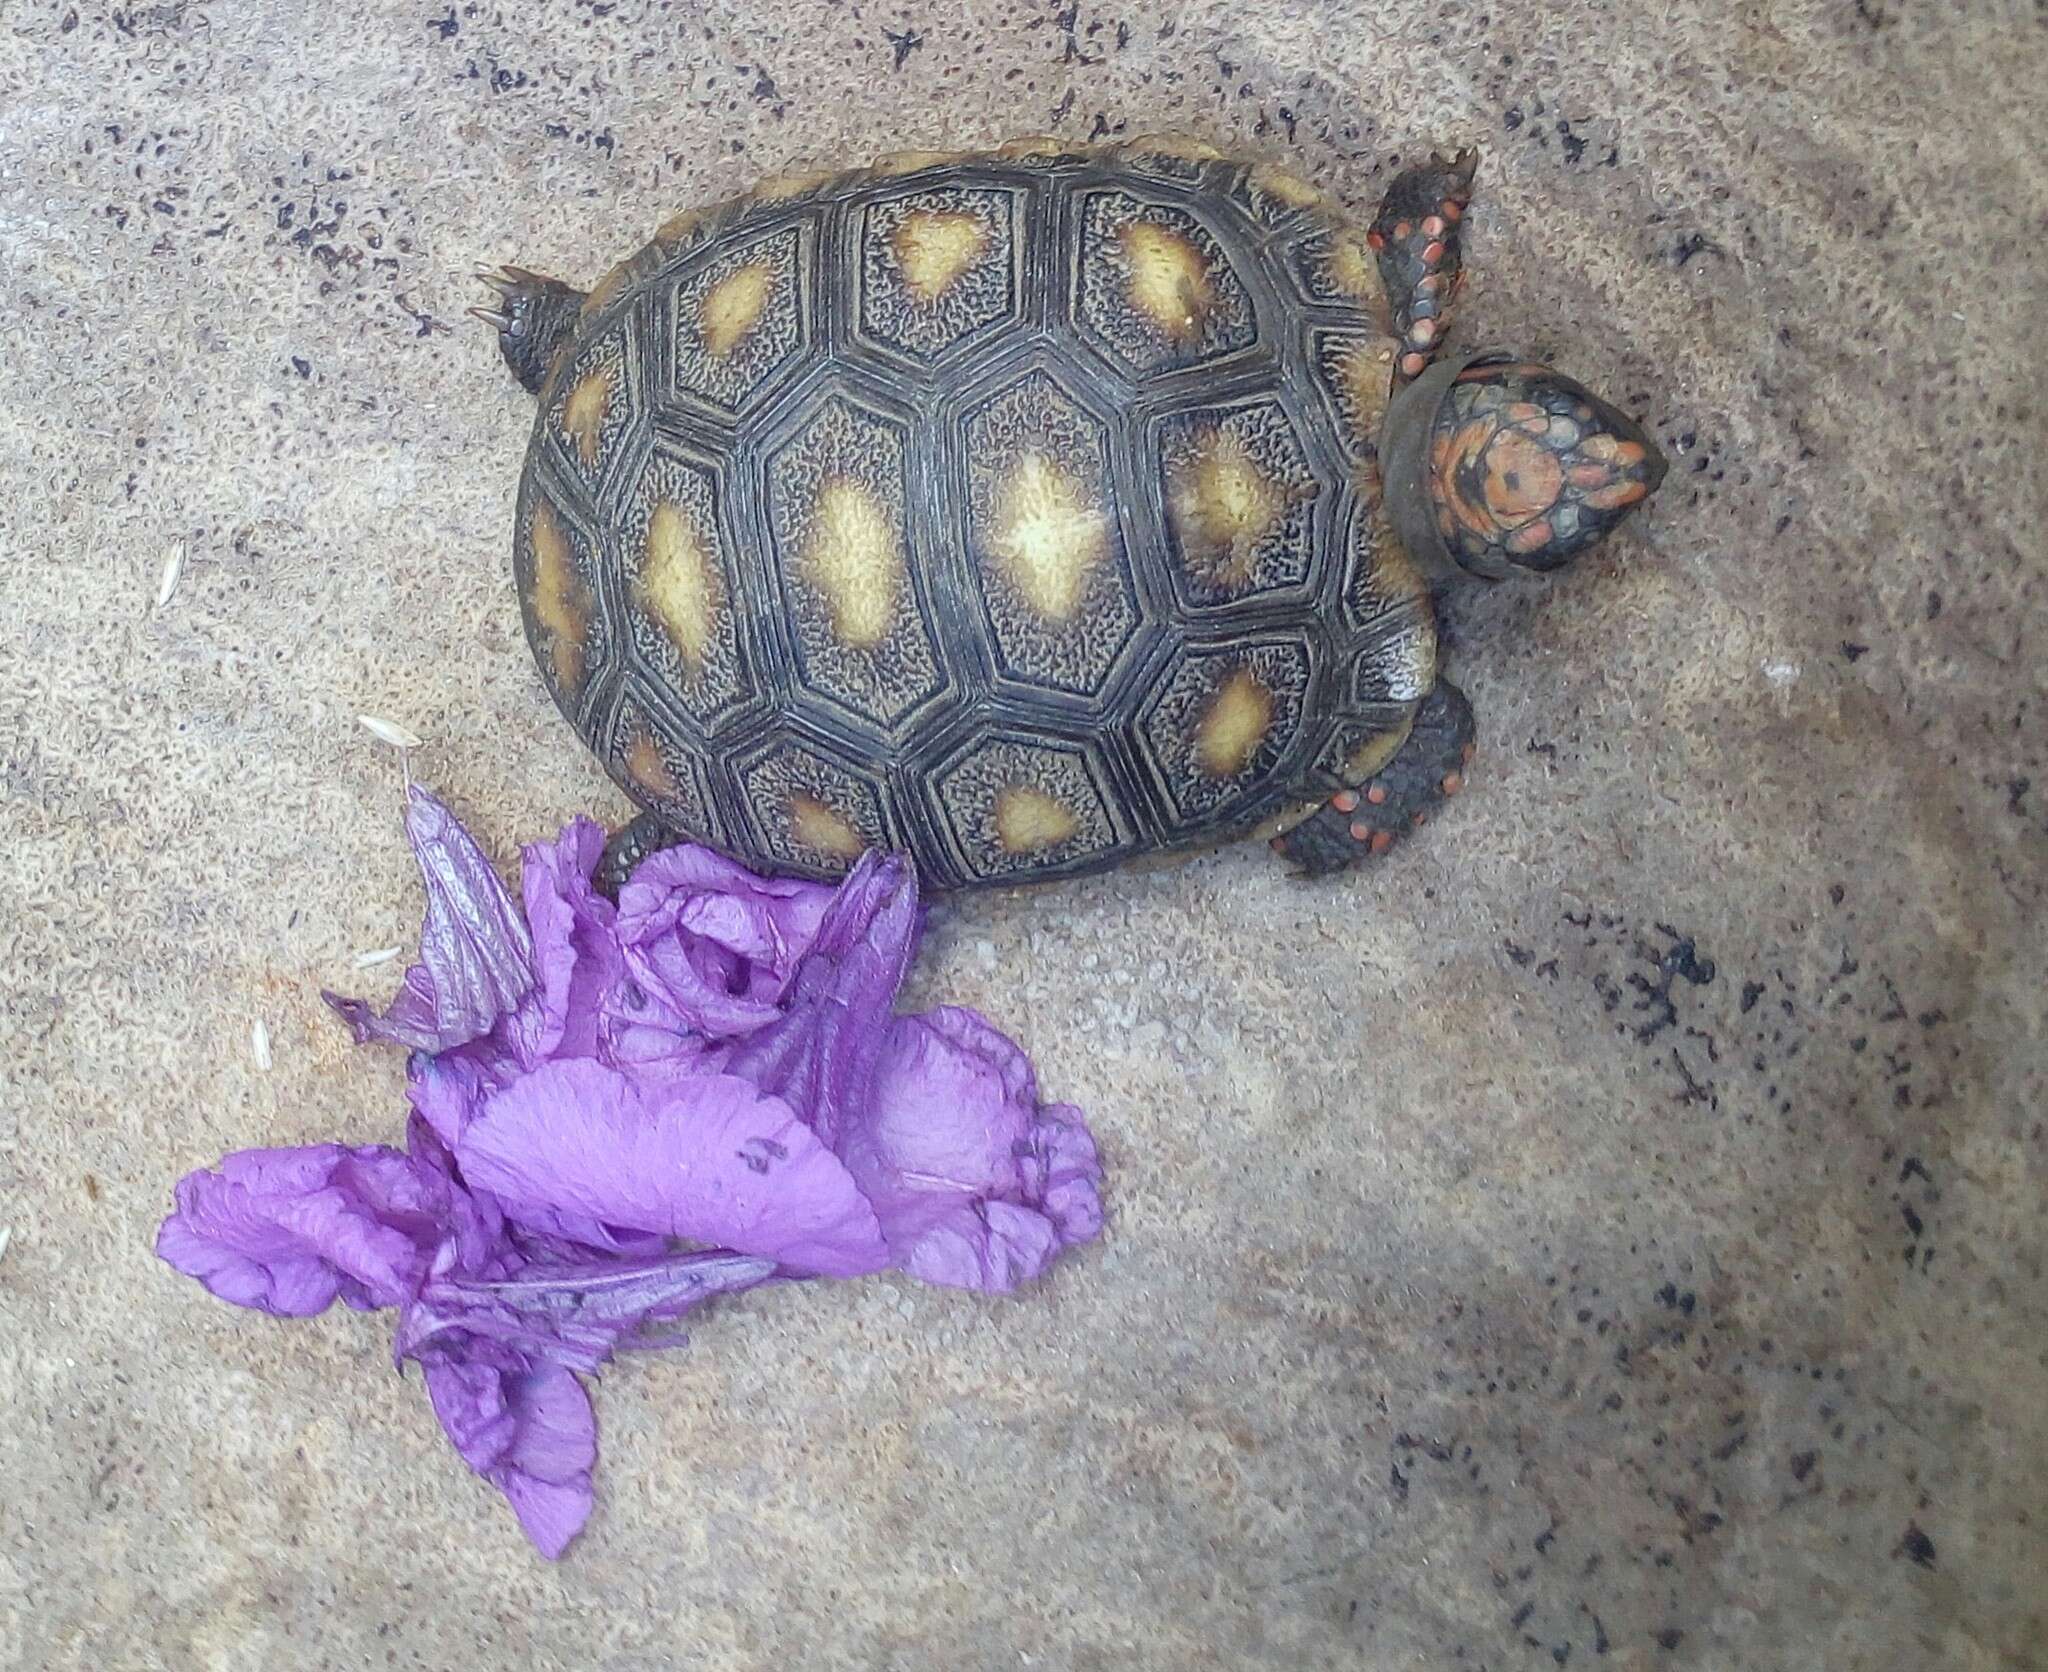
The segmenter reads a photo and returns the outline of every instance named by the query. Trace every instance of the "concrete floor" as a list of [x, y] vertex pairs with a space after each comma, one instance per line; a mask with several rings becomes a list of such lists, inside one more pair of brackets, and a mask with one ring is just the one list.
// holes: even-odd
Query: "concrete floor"
[[[415, 1668], [2016, 1667], [2048, 1664], [2048, 1297], [2043, 1291], [2044, 381], [2037, 242], [2048, 227], [2048, 30], [2021, 1], [1552, 6], [1541, 0], [1157, 8], [851, 5], [66, 5], [0, 11], [0, 759], [0, 1225], [0, 1664], [10, 1668]], [[592, 1528], [563, 1566], [540, 1563], [354, 1314], [285, 1326], [217, 1304], [149, 1254], [173, 1177], [233, 1146], [396, 1132], [400, 1063], [350, 1049], [315, 993], [416, 923], [394, 761], [353, 716], [399, 717], [431, 741], [417, 762], [503, 854], [576, 810], [623, 807], [546, 705], [518, 629], [505, 552], [528, 410], [462, 312], [474, 263], [510, 258], [589, 280], [668, 214], [779, 165], [1052, 127], [1077, 135], [1174, 126], [1294, 163], [1360, 206], [1423, 144], [1485, 146], [1464, 334], [1528, 344], [1654, 418], [1674, 478], [1626, 538], [1563, 580], [1455, 598], [1448, 630], [1486, 751], [1456, 810], [1370, 875], [1290, 887], [1261, 850], [949, 909], [934, 927], [920, 989], [986, 1007], [1029, 1042], [1051, 1091], [1088, 1107], [1111, 1161], [1111, 1233], [1024, 1302], [986, 1303], [884, 1279], [746, 1299], [708, 1320], [691, 1352], [621, 1368], [598, 1395], [606, 1456]], [[181, 586], [152, 607], [167, 553], [183, 547]]]

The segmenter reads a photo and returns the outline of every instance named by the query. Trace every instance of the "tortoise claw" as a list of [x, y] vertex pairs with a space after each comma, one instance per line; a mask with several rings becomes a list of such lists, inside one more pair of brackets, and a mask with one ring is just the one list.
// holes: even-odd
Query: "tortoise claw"
[[474, 271], [474, 277], [501, 296], [510, 296], [522, 289], [547, 286], [555, 282], [542, 275], [512, 264], [507, 263], [492, 267], [479, 266]]
[[1472, 146], [1459, 149], [1452, 157], [1447, 159], [1432, 151], [1432, 162], [1450, 172], [1458, 186], [1469, 192], [1473, 183], [1480, 158], [1478, 150]]
[[469, 308], [465, 312], [499, 332], [499, 347], [515, 376], [530, 393], [539, 392], [556, 351], [573, 333], [586, 296], [569, 286], [510, 263], [475, 269], [475, 278], [493, 293], [488, 304]]

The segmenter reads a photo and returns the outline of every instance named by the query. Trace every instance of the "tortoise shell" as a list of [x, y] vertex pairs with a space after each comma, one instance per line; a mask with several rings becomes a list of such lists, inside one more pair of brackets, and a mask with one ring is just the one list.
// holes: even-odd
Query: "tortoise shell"
[[1429, 588], [1382, 516], [1374, 442], [1399, 347], [1366, 242], [1302, 180], [1186, 142], [1145, 141], [1100, 151], [1026, 140], [987, 154], [898, 156], [859, 172], [786, 177], [671, 223], [594, 289], [545, 383], [520, 489], [514, 566], [530, 642], [560, 708], [630, 796], [677, 831], [778, 871], [830, 877], [872, 845], [907, 851], [930, 886], [960, 887], [1093, 872], [1148, 850], [1204, 846], [1284, 822], [1393, 754], [1437, 671]]

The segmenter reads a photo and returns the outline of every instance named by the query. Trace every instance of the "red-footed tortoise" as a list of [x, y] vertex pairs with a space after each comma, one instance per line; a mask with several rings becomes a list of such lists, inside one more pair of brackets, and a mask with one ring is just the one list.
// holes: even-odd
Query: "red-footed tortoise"
[[514, 563], [530, 644], [559, 707], [644, 812], [612, 840], [607, 877], [675, 839], [702, 840], [766, 870], [832, 876], [870, 845], [907, 851], [930, 887], [962, 887], [1088, 873], [1140, 854], [1263, 833], [1299, 871], [1325, 872], [1384, 849], [1458, 787], [1474, 734], [1468, 703], [1439, 673], [1431, 584], [1560, 567], [1656, 489], [1666, 462], [1638, 424], [1553, 369], [1498, 352], [1439, 354], [1461, 278], [1460, 234], [1476, 158], [1432, 159], [1397, 175], [1369, 229], [1355, 230], [1310, 183], [1178, 137], [1096, 148], [1040, 137], [979, 154], [899, 154], [862, 171], [785, 176], [671, 222], [588, 294], [514, 267], [489, 275], [503, 357], [540, 405], [518, 497]]

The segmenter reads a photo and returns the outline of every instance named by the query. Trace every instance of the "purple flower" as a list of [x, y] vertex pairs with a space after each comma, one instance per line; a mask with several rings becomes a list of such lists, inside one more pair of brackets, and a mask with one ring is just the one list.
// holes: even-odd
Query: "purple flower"
[[904, 1271], [931, 1283], [1004, 1293], [1040, 1274], [1063, 1248], [1094, 1238], [1101, 1226], [1098, 1153], [1077, 1109], [1038, 1103], [1035, 1075], [1022, 1051], [976, 1011], [944, 1007], [923, 1015], [900, 1017], [890, 1027], [871, 1094], [843, 1142], [843, 1159], [878, 1216], [893, 1259]]
[[399, 995], [380, 1017], [362, 1002], [326, 996], [362, 1042], [377, 1040], [431, 1050], [449, 1049], [485, 1035], [533, 986], [532, 939], [486, 857], [452, 813], [435, 797], [415, 785], [408, 798], [406, 830], [425, 883], [427, 904], [418, 962], [407, 969]]
[[852, 1276], [883, 1269], [889, 1257], [874, 1211], [845, 1169], [783, 1100], [732, 1074], [717, 1074], [644, 1086], [594, 1061], [566, 1061], [546, 1065], [500, 1093], [462, 1139], [457, 1158], [467, 1179], [501, 1199], [516, 1220], [531, 1207], [768, 1257], [797, 1275]]
[[285, 1316], [315, 1314], [333, 1303], [395, 1310], [394, 1357], [421, 1365], [432, 1406], [463, 1459], [504, 1493], [536, 1547], [557, 1557], [589, 1515], [596, 1450], [594, 1414], [579, 1380], [623, 1351], [681, 1344], [678, 1322], [707, 1301], [773, 1281], [856, 1276], [893, 1267], [933, 1283], [1006, 1293], [1100, 1230], [1100, 1160], [1078, 1110], [1041, 1103], [1029, 1060], [985, 1018], [965, 1009], [893, 1014], [921, 928], [915, 876], [901, 859], [867, 854], [838, 887], [762, 878], [701, 847], [665, 849], [639, 866], [615, 907], [591, 887], [603, 833], [587, 819], [522, 852], [521, 909], [453, 814], [415, 787], [406, 822], [428, 895], [420, 957], [387, 1010], [326, 994], [360, 1039], [407, 1045], [407, 1145], [243, 1151], [179, 1181], [157, 1252], [224, 1300]]
[[621, 890], [617, 935], [627, 966], [644, 993], [693, 1030], [712, 1038], [744, 1035], [776, 1019], [782, 998], [834, 895], [829, 886], [795, 880], [761, 878], [711, 850], [685, 844], [656, 852], [641, 863]]
[[430, 1188], [402, 1153], [384, 1147], [325, 1144], [295, 1149], [256, 1149], [229, 1155], [216, 1171], [190, 1173], [175, 1187], [176, 1211], [159, 1230], [157, 1253], [223, 1299], [282, 1317], [321, 1313], [338, 1298], [362, 1310], [400, 1304], [420, 1283], [443, 1224], [455, 1217], [445, 1202], [439, 1215], [425, 1199]]
[[584, 1523], [592, 1506], [592, 1473], [597, 1456], [595, 1419], [586, 1390], [568, 1370], [489, 1343], [476, 1343], [459, 1356], [429, 1358], [423, 1367], [426, 1388], [437, 1417], [465, 1462], [504, 1493], [532, 1542], [548, 1559], [558, 1558]]

